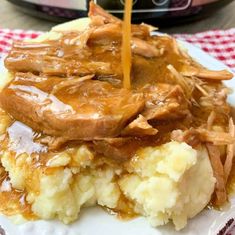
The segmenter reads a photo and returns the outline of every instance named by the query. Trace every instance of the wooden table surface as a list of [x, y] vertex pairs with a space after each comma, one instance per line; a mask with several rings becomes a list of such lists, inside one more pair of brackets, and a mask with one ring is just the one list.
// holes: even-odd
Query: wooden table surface
[[[160, 30], [169, 33], [193, 33], [217, 28], [222, 29], [226, 29], [230, 28], [235, 27], [235, 0], [233, 0], [230, 4], [216, 12], [216, 13], [207, 18], [203, 20], [178, 26], [171, 27], [165, 28], [160, 28]], [[44, 20], [38, 19], [21, 12], [12, 5], [5, 0], [1, 0], [0, 15], [0, 28], [5, 28], [16, 29], [16, 28], [36, 30], [45, 31], [49, 30], [55, 23]]]

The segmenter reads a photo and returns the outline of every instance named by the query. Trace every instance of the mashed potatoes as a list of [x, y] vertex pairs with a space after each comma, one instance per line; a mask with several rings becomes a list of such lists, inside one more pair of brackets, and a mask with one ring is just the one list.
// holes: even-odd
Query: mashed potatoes
[[214, 190], [215, 181], [206, 150], [202, 148], [196, 151], [188, 145], [184, 143], [171, 142], [158, 147], [149, 147], [141, 149], [137, 152], [136, 156], [129, 161], [123, 168], [95, 159], [91, 151], [84, 145], [74, 149], [69, 149], [50, 158], [45, 164], [35, 168], [32, 162], [32, 158], [26, 154], [22, 154], [16, 158], [5, 152], [1, 157], [1, 161], [2, 165], [9, 175], [12, 186], [17, 189], [27, 191], [27, 202], [32, 205], [32, 210], [35, 215], [43, 219], [50, 219], [57, 218], [65, 223], [71, 223], [77, 219], [80, 209], [87, 206], [93, 206], [97, 204], [112, 209], [116, 209], [121, 200], [123, 200], [123, 195], [133, 203], [133, 212], [144, 216], [148, 218], [152, 226], [157, 226], [165, 224], [172, 220], [177, 230], [182, 228], [187, 224], [187, 219], [193, 217], [203, 209], [209, 201]]
[[119, 182], [120, 188], [128, 198], [135, 201], [135, 211], [147, 217], [153, 226], [157, 226], [165, 224], [170, 220], [172, 220], [177, 230], [183, 228], [186, 224], [188, 218], [192, 218], [204, 208], [210, 200], [210, 195], [213, 194], [215, 181], [206, 150], [203, 148], [197, 151], [193, 150], [191, 147], [184, 143], [171, 142], [156, 148], [149, 147], [139, 151], [136, 157], [131, 160], [130, 165], [130, 174], [125, 175]]

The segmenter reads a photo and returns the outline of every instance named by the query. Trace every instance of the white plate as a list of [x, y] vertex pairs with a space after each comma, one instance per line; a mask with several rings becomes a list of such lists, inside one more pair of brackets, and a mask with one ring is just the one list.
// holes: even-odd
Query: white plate
[[[183, 230], [179, 232], [174, 231], [173, 226], [169, 225], [158, 228], [152, 228], [145, 218], [139, 218], [129, 221], [121, 221], [103, 211], [101, 208], [93, 208], [83, 209], [77, 222], [67, 226], [57, 221], [42, 221], [30, 222], [20, 225], [16, 225], [11, 222], [5, 216], [0, 216], [0, 224], [5, 230], [7, 235], [180, 235], [217, 235], [218, 232], [230, 218], [235, 218], [235, 198], [231, 200], [231, 208], [223, 212], [212, 210], [205, 210], [197, 216], [189, 221], [188, 226]], [[189, 54], [206, 67], [216, 70], [230, 69], [223, 64], [199, 49], [185, 42], [180, 42], [189, 52]], [[235, 105], [235, 93], [229, 97], [229, 102]], [[235, 80], [226, 82], [229, 87], [235, 88]], [[0, 60], [0, 71], [3, 71], [3, 65]]]

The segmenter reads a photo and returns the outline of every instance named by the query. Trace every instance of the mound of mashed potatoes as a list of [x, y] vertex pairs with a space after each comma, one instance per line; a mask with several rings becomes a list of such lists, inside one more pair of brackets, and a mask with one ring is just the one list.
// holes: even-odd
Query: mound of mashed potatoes
[[[177, 230], [181, 229], [187, 224], [187, 220], [191, 218], [201, 211], [208, 203], [214, 190], [215, 181], [207, 152], [203, 147], [197, 150], [192, 149], [189, 145], [172, 141], [166, 144], [156, 147], [148, 147], [138, 150], [134, 158], [121, 167], [102, 158], [97, 159], [85, 144], [75, 148], [71, 148], [64, 151], [43, 162], [38, 162], [30, 156], [23, 153], [16, 157], [12, 155], [7, 151], [1, 154], [1, 161], [2, 169], [8, 173], [11, 185], [14, 189], [27, 191], [26, 202], [31, 205], [31, 210], [38, 218], [45, 219], [52, 219], [57, 218], [67, 224], [76, 220], [82, 207], [98, 205], [117, 211], [128, 201], [132, 206], [133, 213], [147, 217], [152, 226], [156, 226], [163, 225], [172, 220]], [[0, 118], [6, 122], [7, 118]]]

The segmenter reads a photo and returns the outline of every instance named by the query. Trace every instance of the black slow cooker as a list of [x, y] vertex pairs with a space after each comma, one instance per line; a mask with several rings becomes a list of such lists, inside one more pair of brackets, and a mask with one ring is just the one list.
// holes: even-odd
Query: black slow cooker
[[[154, 23], [158, 25], [171, 25], [177, 23], [184, 22], [207, 16], [234, 0], [133, 0], [133, 22], [145, 21], [150, 22], [154, 19]], [[30, 14], [40, 17], [46, 18], [55, 21], [60, 22], [81, 17], [87, 16], [87, 13], [89, 4], [89, 0], [19, 0], [7, 0], [16, 5], [22, 10]], [[94, 0], [94, 2], [98, 4], [111, 13], [120, 17], [122, 16], [125, 0]]]

